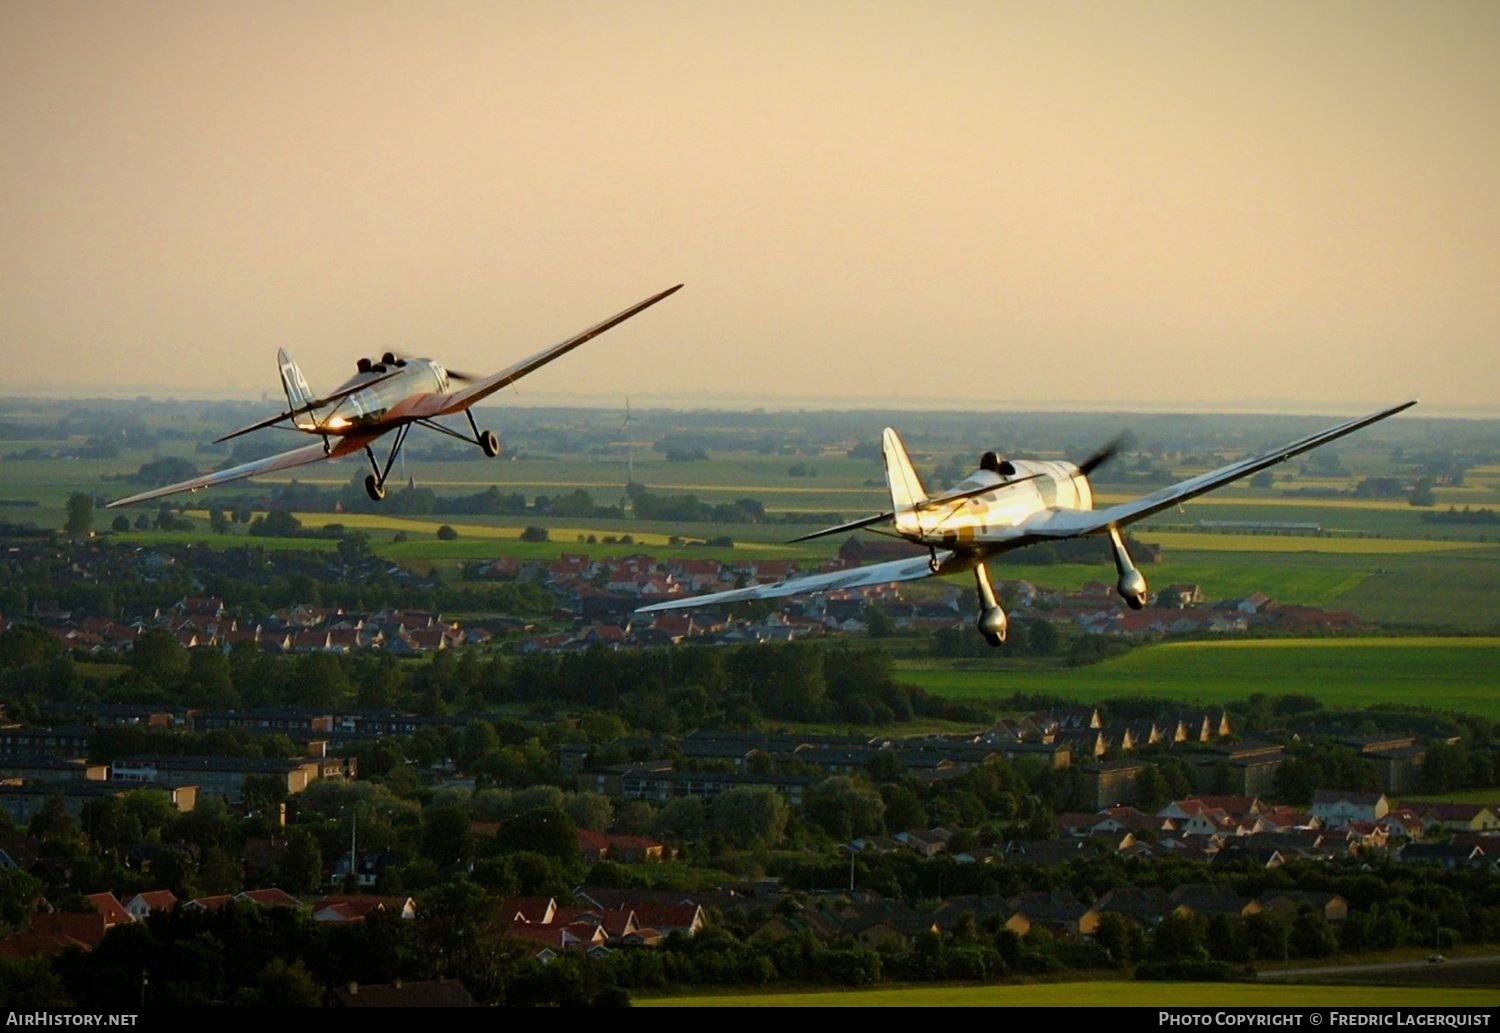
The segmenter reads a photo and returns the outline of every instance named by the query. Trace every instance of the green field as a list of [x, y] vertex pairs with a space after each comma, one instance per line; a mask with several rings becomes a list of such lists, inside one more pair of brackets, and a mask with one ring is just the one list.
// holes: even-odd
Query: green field
[[999, 699], [1015, 693], [1043, 693], [1090, 703], [1113, 697], [1142, 696], [1171, 698], [1203, 705], [1221, 705], [1256, 693], [1313, 695], [1330, 708], [1360, 708], [1378, 703], [1403, 703], [1478, 714], [1500, 721], [1500, 700], [1496, 672], [1500, 670], [1500, 638], [1409, 638], [1291, 639], [1168, 643], [1143, 647], [1105, 662], [1078, 668], [1021, 668], [1001, 660], [897, 660], [897, 675], [940, 695], [969, 699]]
[[1205, 1008], [1234, 1007], [1451, 1007], [1492, 1008], [1500, 1003], [1500, 988], [1304, 985], [1272, 985], [1233, 983], [1164, 983], [1121, 981], [1098, 981], [996, 986], [931, 986], [887, 989], [788, 993], [766, 993], [632, 998], [636, 1007], [851, 1007], [855, 1008], [1000, 1007], [1182, 1007]]
[[[1289, 464], [1277, 470], [1271, 489], [1239, 483], [1160, 514], [1133, 529], [1139, 538], [1163, 544], [1165, 561], [1142, 568], [1153, 585], [1195, 582], [1211, 600], [1262, 592], [1281, 602], [1353, 611], [1364, 620], [1402, 630], [1500, 634], [1500, 525], [1422, 523], [1422, 512], [1402, 499], [1290, 496], [1286, 491], [1350, 492], [1365, 475], [1409, 472], [1382, 437], [1393, 434], [1417, 448], [1419, 424], [1404, 420], [1381, 433], [1339, 443], [1340, 464]], [[849, 458], [851, 445], [874, 443], [881, 421], [903, 426], [929, 484], [947, 460], [966, 468], [976, 454], [966, 441], [1005, 426], [995, 444], [1051, 457], [1075, 455], [1087, 444], [1059, 431], [1055, 418], [1015, 423], [999, 416], [945, 431], [946, 418], [927, 415], [841, 418], [834, 430], [820, 417], [774, 413], [746, 422], [743, 414], [644, 413], [628, 444], [615, 414], [559, 411], [541, 418], [504, 407], [480, 413], [507, 437], [507, 452], [496, 463], [458, 451], [436, 452], [431, 435], [419, 438], [397, 474], [448, 497], [495, 487], [533, 497], [584, 488], [602, 505], [619, 500], [628, 476], [661, 494], [693, 493], [709, 504], [752, 497], [771, 515], [837, 514], [846, 519], [878, 511], [888, 504], [878, 457]], [[225, 461], [228, 447], [206, 445], [227, 428], [252, 420], [258, 407], [244, 403], [161, 402], [148, 405], [102, 402], [88, 406], [0, 399], [0, 426], [16, 427], [16, 437], [0, 438], [0, 520], [59, 528], [70, 491], [109, 499], [144, 487], [128, 478], [145, 461], [171, 454], [203, 469]], [[671, 539], [731, 538], [733, 550], [684, 544], [685, 555], [721, 558], [796, 558], [815, 568], [834, 556], [839, 540], [785, 544], [814, 524], [651, 524], [631, 519], [585, 521], [539, 517], [478, 517], [436, 513], [420, 520], [380, 514], [302, 514], [309, 527], [334, 522], [368, 531], [378, 555], [416, 570], [454, 570], [460, 562], [510, 555], [531, 560], [583, 549], [599, 556], [646, 550], [664, 554]], [[228, 504], [280, 481], [344, 487], [364, 475], [364, 463], [353, 457], [195, 496], [190, 505]], [[1004, 555], [993, 563], [994, 576], [1068, 590], [1091, 580], [1113, 580], [1108, 553], [1101, 543], [1097, 564], [1025, 566]], [[1500, 507], [1500, 466], [1473, 466], [1461, 486], [1438, 485], [1436, 506]], [[149, 446], [123, 447], [115, 459], [44, 458], [39, 453], [119, 437], [118, 428], [136, 422], [153, 428]], [[1172, 476], [1183, 477], [1230, 458], [1204, 426], [1203, 445], [1167, 457]], [[1197, 527], [1202, 520], [1317, 523], [1324, 533], [1232, 532]], [[190, 535], [126, 537], [141, 544], [245, 545], [243, 538], [210, 535], [204, 514]], [[653, 445], [665, 436], [685, 440], [716, 433], [707, 458], [673, 462]], [[1147, 490], [1107, 482], [1098, 486], [1100, 505]], [[529, 523], [548, 528], [553, 541], [541, 547], [520, 542], [517, 535]], [[271, 548], [330, 548], [327, 542], [255, 540]], [[437, 541], [435, 530], [446, 522], [460, 531], [456, 541]], [[1484, 441], [1487, 429], [1459, 427], [1464, 440]], [[95, 530], [107, 528], [115, 512], [95, 511]], [[634, 545], [604, 545], [602, 538], [627, 534]], [[1156, 417], [1134, 418], [1148, 435]], [[155, 506], [123, 511], [132, 521]]]

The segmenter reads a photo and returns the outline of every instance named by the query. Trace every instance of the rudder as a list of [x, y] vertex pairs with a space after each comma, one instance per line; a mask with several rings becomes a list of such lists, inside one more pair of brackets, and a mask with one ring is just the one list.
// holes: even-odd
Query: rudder
[[284, 349], [278, 349], [278, 361], [281, 379], [286, 395], [290, 411], [294, 414], [300, 414], [308, 409], [316, 399], [300, 369]]
[[927, 496], [903, 443], [894, 429], [886, 428], [883, 435], [883, 448], [887, 485], [891, 496], [893, 516], [897, 533], [921, 533], [916, 507], [926, 500]]

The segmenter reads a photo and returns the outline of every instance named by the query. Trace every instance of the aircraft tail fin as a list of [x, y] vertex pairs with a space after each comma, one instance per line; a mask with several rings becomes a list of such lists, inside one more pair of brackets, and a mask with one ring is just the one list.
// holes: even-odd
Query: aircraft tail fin
[[294, 423], [300, 423], [296, 415], [305, 411], [317, 400], [317, 396], [313, 393], [299, 368], [283, 348], [278, 353], [278, 361], [281, 378]]
[[905, 447], [895, 429], [886, 428], [883, 435], [883, 448], [887, 485], [890, 492], [895, 529], [901, 534], [917, 534], [921, 531], [918, 515], [918, 507], [927, 500], [927, 495], [913, 467]]

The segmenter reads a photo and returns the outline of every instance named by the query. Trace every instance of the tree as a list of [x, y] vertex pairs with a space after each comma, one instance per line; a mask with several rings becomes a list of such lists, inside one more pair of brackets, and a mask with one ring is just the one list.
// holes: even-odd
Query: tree
[[739, 848], [772, 848], [779, 843], [784, 833], [790, 812], [787, 804], [780, 794], [769, 788], [741, 786], [728, 790], [714, 799], [709, 809], [710, 828], [726, 841]]
[[130, 530], [131, 525], [128, 517], [121, 513], [113, 519], [111, 526], [113, 531], [118, 532], [126, 532]]
[[58, 640], [41, 628], [33, 625], [15, 624], [0, 634], [0, 669], [7, 669], [42, 663], [59, 655], [61, 650]]
[[492, 723], [476, 718], [469, 721], [463, 733], [458, 758], [462, 771], [473, 772], [485, 757], [500, 748], [501, 742]]
[[69, 495], [66, 505], [67, 514], [65, 528], [68, 534], [76, 536], [85, 535], [91, 530], [93, 519], [93, 499], [89, 494], [76, 492]]
[[858, 786], [845, 776], [833, 776], [810, 788], [807, 793], [804, 808], [807, 819], [836, 839], [846, 840], [853, 836], [878, 833], [884, 830], [885, 802], [878, 793], [866, 787]]
[[1152, 931], [1147, 942], [1147, 955], [1151, 960], [1163, 962], [1209, 960], [1206, 948], [1206, 923], [1201, 917], [1194, 915], [1182, 915], [1173, 913], [1166, 916]]
[[1094, 941], [1103, 949], [1117, 966], [1128, 966], [1139, 957], [1144, 947], [1144, 934], [1138, 925], [1116, 912], [1106, 911], [1101, 914], [1094, 936]]
[[521, 541], [531, 542], [535, 543], [540, 542], [547, 542], [550, 536], [548, 530], [542, 527], [532, 525], [525, 528], [521, 533], [519, 537]]
[[597, 832], [607, 832], [611, 826], [614, 816], [614, 807], [610, 798], [599, 793], [586, 791], [568, 795], [564, 803], [564, 809], [579, 827]]
[[[442, 867], [466, 860], [472, 852], [472, 836], [470, 819], [466, 811], [459, 806], [437, 806], [429, 809], [423, 816], [422, 839], [422, 850], [424, 855]], [[573, 847], [576, 853], [576, 838]]]
[[312, 975], [300, 960], [287, 961], [281, 958], [273, 958], [262, 972], [251, 995], [251, 1002], [256, 1006], [269, 1008], [280, 1007], [318, 1007], [321, 1003], [322, 994]]
[[321, 884], [323, 873], [322, 855], [316, 839], [307, 830], [295, 827], [288, 831], [285, 850], [276, 867], [276, 881], [281, 888], [292, 893], [308, 893], [316, 891]]
[[162, 687], [173, 687], [189, 670], [189, 654], [168, 629], [154, 628], [146, 631], [136, 638], [131, 648], [130, 663], [132, 668]]
[[891, 617], [878, 607], [868, 604], [864, 609], [863, 614], [866, 622], [868, 635], [872, 638], [890, 638], [895, 632], [895, 624]]
[[496, 846], [502, 853], [530, 852], [561, 860], [573, 860], [579, 856], [576, 826], [572, 818], [562, 811], [551, 808], [538, 808], [503, 823], [496, 836]]
[[254, 536], [283, 537], [296, 537], [302, 533], [302, 523], [288, 510], [271, 510], [262, 517], [255, 517], [249, 524], [248, 533]]
[[686, 843], [698, 840], [702, 835], [707, 823], [707, 812], [703, 801], [696, 797], [679, 797], [668, 802], [662, 808], [656, 822], [656, 833], [664, 838], [677, 843]]
[[448, 541], [454, 540], [458, 538], [459, 534], [451, 525], [443, 524], [436, 530], [436, 536], [439, 540]]
[[10, 926], [16, 926], [25, 921], [35, 908], [37, 900], [42, 894], [44, 886], [40, 880], [16, 868], [0, 868], [0, 921]]

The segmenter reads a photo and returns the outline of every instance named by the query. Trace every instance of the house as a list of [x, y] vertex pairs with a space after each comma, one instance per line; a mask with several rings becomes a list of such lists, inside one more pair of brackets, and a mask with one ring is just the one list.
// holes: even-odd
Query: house
[[1451, 869], [1482, 864], [1486, 859], [1485, 851], [1481, 846], [1453, 843], [1408, 842], [1396, 851], [1395, 858], [1398, 863], [1430, 865]]
[[1494, 806], [1465, 803], [1423, 803], [1414, 805], [1425, 828], [1430, 829], [1438, 828], [1458, 832], [1483, 832], [1500, 830], [1500, 819]]
[[694, 936], [705, 927], [705, 920], [701, 906], [692, 903], [678, 904], [662, 904], [643, 902], [632, 907], [638, 929], [653, 929], [663, 937], [675, 932], [688, 936]]
[[1140, 887], [1127, 885], [1114, 887], [1099, 897], [1094, 906], [1100, 913], [1117, 913], [1148, 929], [1152, 928], [1168, 915], [1179, 910], [1179, 905], [1173, 901], [1166, 891], [1158, 887]]
[[1315, 791], [1311, 811], [1326, 827], [1333, 828], [1342, 826], [1352, 822], [1379, 822], [1390, 810], [1390, 802], [1384, 793], [1319, 789]]
[[546, 925], [551, 924], [557, 910], [556, 898], [524, 897], [506, 898], [501, 905], [501, 918], [508, 924], [527, 924]]
[[277, 887], [271, 887], [241, 892], [235, 896], [234, 900], [263, 907], [301, 907], [301, 902], [297, 898]]
[[1189, 913], [1207, 916], [1222, 914], [1234, 917], [1245, 917], [1263, 910], [1262, 905], [1254, 900], [1243, 897], [1230, 886], [1210, 883], [1191, 883], [1178, 886], [1170, 892], [1169, 897], [1177, 907]]
[[629, 862], [646, 861], [659, 861], [663, 859], [664, 847], [662, 843], [641, 836], [604, 834], [580, 828], [577, 832], [580, 853], [584, 861], [591, 863], [606, 859]]
[[233, 896], [228, 894], [220, 894], [195, 898], [182, 905], [184, 910], [210, 912], [216, 912], [233, 902]]
[[1284, 918], [1292, 918], [1305, 907], [1329, 922], [1342, 922], [1348, 919], [1348, 903], [1341, 895], [1325, 892], [1288, 890], [1268, 890], [1255, 899], [1263, 911]]
[[901, 902], [879, 901], [855, 904], [834, 912], [832, 918], [836, 920], [838, 931], [867, 947], [877, 948], [883, 945], [905, 946], [920, 933], [941, 930], [933, 918]]
[[[112, 893], [104, 892], [86, 895], [89, 910], [81, 912], [49, 911], [36, 911], [31, 914], [29, 930], [33, 936], [70, 939], [90, 948], [96, 947], [108, 931], [117, 926], [136, 921]], [[29, 947], [44, 947], [46, 944], [30, 944]]]
[[416, 905], [411, 897], [368, 895], [330, 895], [320, 899], [313, 905], [313, 921], [348, 922], [362, 921], [377, 910], [397, 914], [400, 918], [409, 920], [416, 918]]
[[135, 894], [125, 904], [125, 909], [135, 920], [143, 920], [154, 911], [169, 911], [176, 907], [179, 899], [169, 890], [162, 889]]
[[1083, 904], [1067, 893], [1034, 892], [1021, 894], [1010, 899], [1010, 904], [1014, 911], [1026, 919], [1028, 926], [1040, 926], [1053, 933], [1073, 937], [1091, 936], [1097, 930], [1101, 914], [1096, 908]]

